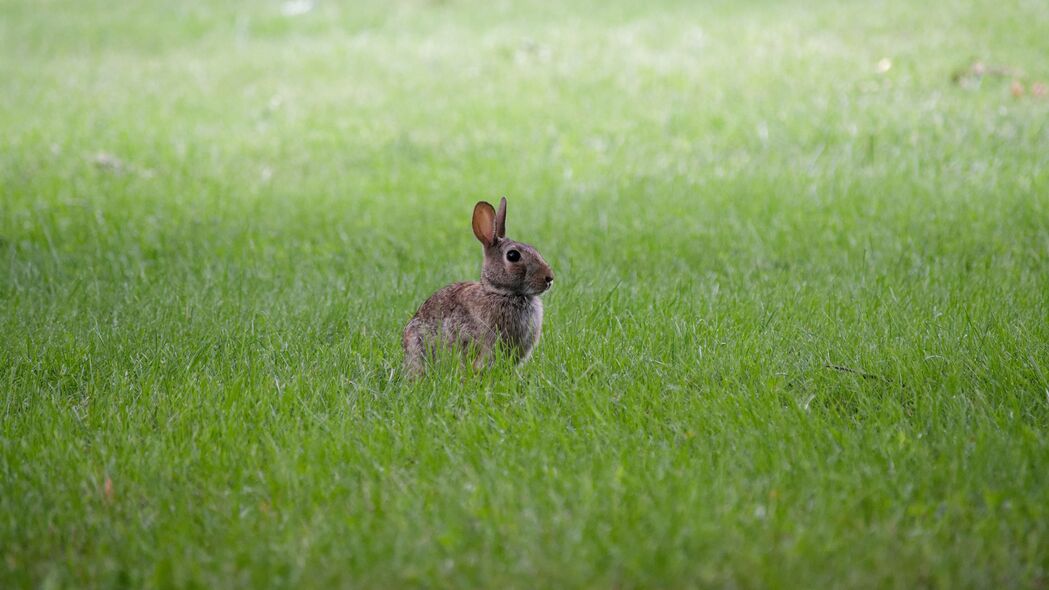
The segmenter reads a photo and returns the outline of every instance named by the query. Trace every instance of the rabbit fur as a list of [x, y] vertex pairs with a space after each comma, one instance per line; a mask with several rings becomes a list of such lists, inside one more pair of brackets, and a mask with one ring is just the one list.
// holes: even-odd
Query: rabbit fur
[[543, 318], [543, 305], [539, 296], [551, 287], [554, 277], [552, 270], [540, 253], [532, 246], [506, 238], [506, 199], [502, 197], [498, 211], [487, 201], [478, 202], [474, 209], [472, 223], [474, 234], [483, 246], [483, 261], [480, 281], [455, 283], [440, 289], [424, 302], [405, 328], [402, 342], [405, 355], [405, 369], [410, 376], [416, 377], [425, 373], [426, 365], [437, 348], [448, 348], [460, 351], [464, 359], [478, 371], [491, 363], [496, 349], [502, 349], [520, 364], [528, 359], [540, 338]]

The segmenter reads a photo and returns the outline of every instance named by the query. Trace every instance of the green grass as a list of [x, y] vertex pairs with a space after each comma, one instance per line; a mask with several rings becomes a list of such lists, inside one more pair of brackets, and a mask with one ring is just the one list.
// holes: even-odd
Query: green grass
[[[1049, 79], [1049, 10], [1033, 1], [629, 5], [414, 2], [351, 9], [322, 1], [305, 16], [282, 17], [279, 3], [3, 2], [0, 11], [0, 587], [402, 587], [1044, 587], [1049, 581], [1049, 99], [1010, 95], [1008, 78], [961, 88], [950, 74], [978, 59], [1023, 70], [1023, 84]], [[469, 376], [446, 364], [414, 385], [400, 376], [400, 331], [420, 303], [440, 285], [477, 276], [481, 252], [468, 227], [473, 202], [509, 196], [509, 235], [538, 246], [559, 276], [548, 296], [544, 338], [529, 365]]]

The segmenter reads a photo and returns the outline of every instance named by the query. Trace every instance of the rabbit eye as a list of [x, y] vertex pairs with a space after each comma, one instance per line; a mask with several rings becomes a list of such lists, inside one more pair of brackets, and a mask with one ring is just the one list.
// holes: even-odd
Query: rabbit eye
[[506, 259], [511, 262], [518, 262], [521, 257], [520, 252], [516, 250], [509, 250], [506, 254]]

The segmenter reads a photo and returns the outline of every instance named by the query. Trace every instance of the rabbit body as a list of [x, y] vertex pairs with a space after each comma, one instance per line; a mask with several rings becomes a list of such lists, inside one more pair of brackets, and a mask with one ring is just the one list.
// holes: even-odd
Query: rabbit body
[[424, 302], [405, 328], [402, 342], [405, 354], [405, 367], [409, 374], [417, 376], [425, 372], [426, 363], [435, 348], [443, 347], [461, 351], [476, 370], [483, 368], [493, 359], [493, 353], [497, 348], [503, 350], [519, 363], [528, 359], [541, 335], [543, 316], [543, 306], [539, 295], [550, 288], [554, 274], [541, 255], [531, 246], [505, 238], [505, 221], [506, 201], [504, 197], [497, 213], [489, 203], [481, 202], [475, 206], [473, 225], [475, 234], [485, 247], [481, 281], [456, 283], [440, 289]]

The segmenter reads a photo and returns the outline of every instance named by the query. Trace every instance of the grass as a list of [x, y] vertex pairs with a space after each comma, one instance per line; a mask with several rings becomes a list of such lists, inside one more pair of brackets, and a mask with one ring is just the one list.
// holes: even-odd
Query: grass
[[[1049, 566], [1049, 99], [1010, 95], [1008, 79], [988, 77], [964, 88], [950, 74], [978, 59], [1023, 70], [1023, 84], [1049, 79], [1049, 14], [1039, 2], [615, 4], [416, 2], [350, 8], [323, 1], [301, 16], [283, 16], [280, 3], [6, 2], [0, 3], [0, 526], [1, 587], [1046, 587]], [[445, 283], [476, 277], [481, 253], [468, 227], [472, 204], [509, 195], [509, 235], [538, 246], [555, 270], [543, 338], [530, 364], [470, 377], [445, 364], [417, 384], [401, 379], [400, 330], [424, 298]]]

